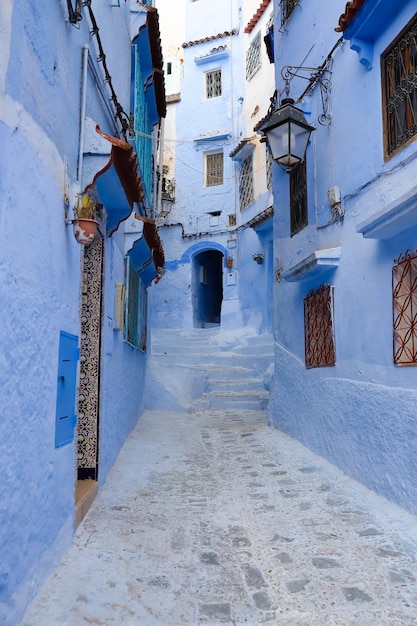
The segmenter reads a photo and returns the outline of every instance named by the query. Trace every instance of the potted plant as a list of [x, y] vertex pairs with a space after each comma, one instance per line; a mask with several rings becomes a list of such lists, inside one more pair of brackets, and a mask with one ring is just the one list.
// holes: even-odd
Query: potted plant
[[74, 235], [78, 243], [86, 245], [92, 243], [96, 234], [99, 223], [97, 219], [100, 215], [101, 206], [97, 201], [97, 195], [92, 188], [81, 195], [74, 210], [75, 216], [73, 222]]

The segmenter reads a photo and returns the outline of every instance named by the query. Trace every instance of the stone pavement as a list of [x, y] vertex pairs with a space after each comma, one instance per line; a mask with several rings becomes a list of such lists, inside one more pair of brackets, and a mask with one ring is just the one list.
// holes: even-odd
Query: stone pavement
[[194, 413], [147, 412], [127, 441], [112, 472], [75, 536], [74, 544], [22, 622], [23, 626], [124, 625], [128, 626], [239, 625], [371, 626], [417, 624], [417, 519], [358, 485], [294, 440], [267, 426], [264, 412], [203, 411]]

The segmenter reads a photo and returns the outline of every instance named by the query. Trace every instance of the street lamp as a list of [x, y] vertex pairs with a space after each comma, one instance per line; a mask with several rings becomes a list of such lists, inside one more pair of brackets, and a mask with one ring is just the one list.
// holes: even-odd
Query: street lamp
[[256, 132], [264, 133], [264, 139], [268, 142], [271, 152], [273, 160], [286, 170], [288, 174], [298, 163], [304, 160], [307, 147], [311, 133], [315, 128], [309, 125], [302, 111], [294, 106], [294, 100], [288, 96], [282, 100], [281, 106], [272, 113], [264, 123], [260, 125]]

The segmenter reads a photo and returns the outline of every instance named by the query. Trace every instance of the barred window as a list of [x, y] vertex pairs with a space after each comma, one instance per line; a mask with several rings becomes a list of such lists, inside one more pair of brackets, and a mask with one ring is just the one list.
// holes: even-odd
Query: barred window
[[147, 290], [142, 280], [141, 280], [129, 258], [126, 258], [126, 283], [127, 287], [126, 291], [125, 312], [125, 340], [134, 347], [146, 353], [147, 339]]
[[272, 162], [273, 162], [271, 153], [269, 148], [267, 144], [266, 146], [266, 177], [267, 189], [271, 189], [272, 187]]
[[308, 223], [307, 187], [306, 161], [304, 160], [290, 170], [290, 235], [293, 236], [304, 228]]
[[298, 0], [281, 0], [280, 4], [281, 6], [281, 25], [282, 27], [289, 18], [295, 7], [298, 3]]
[[223, 169], [223, 152], [217, 152], [215, 153], [209, 153], [205, 155], [205, 186], [208, 187], [222, 185], [224, 176]]
[[247, 80], [251, 78], [259, 67], [261, 63], [261, 34], [259, 31], [251, 43], [249, 48], [246, 53], [246, 78]]
[[334, 330], [333, 299], [333, 287], [327, 284], [322, 284], [319, 288], [309, 292], [304, 300], [304, 319], [305, 341], [305, 364], [307, 368], [323, 367], [332, 366], [336, 364]]
[[393, 268], [392, 279], [393, 301], [393, 359], [395, 364], [400, 365], [417, 365], [417, 251], [413, 252], [407, 251], [396, 260]]
[[217, 69], [206, 73], [205, 72], [206, 91], [206, 98], [208, 99], [220, 96], [222, 95], [222, 88], [221, 69]]
[[253, 155], [251, 154], [241, 161], [239, 175], [239, 189], [240, 209], [243, 210], [252, 203], [254, 199], [253, 176]]
[[384, 136], [385, 158], [389, 157], [416, 136], [417, 132], [417, 14], [399, 36], [387, 49], [381, 57], [383, 93], [384, 128]]

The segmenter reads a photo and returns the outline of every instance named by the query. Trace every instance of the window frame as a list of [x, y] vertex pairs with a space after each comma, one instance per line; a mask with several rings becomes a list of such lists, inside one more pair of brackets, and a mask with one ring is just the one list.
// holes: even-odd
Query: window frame
[[266, 179], [266, 185], [268, 190], [272, 190], [272, 162], [273, 164], [272, 154], [268, 144], [266, 142], [265, 145], [265, 157]]
[[[207, 188], [217, 187], [224, 184], [224, 150], [216, 150], [214, 151], [209, 151], [204, 153], [204, 187]], [[211, 171], [209, 168], [209, 161], [211, 157], [216, 157], [221, 155], [221, 175], [214, 173], [214, 174], [209, 172], [215, 172], [220, 170], [220, 168], [213, 168]], [[213, 179], [209, 184], [209, 178]], [[222, 181], [220, 182], [216, 182], [217, 180]]]
[[[387, 161], [417, 139], [417, 86], [416, 82], [417, 74], [417, 13], [413, 17], [384, 51], [380, 56], [381, 73], [384, 155], [384, 160]], [[400, 70], [392, 63], [390, 73], [388, 66], [390, 59], [395, 59], [396, 52], [402, 51], [400, 61], [404, 59], [406, 47], [401, 49], [401, 44], [408, 38], [412, 36], [414, 30], [414, 44], [416, 48], [414, 59], [414, 72], [408, 73], [406, 77], [396, 80], [394, 75], [394, 85], [390, 89], [390, 77]], [[414, 104], [408, 101], [409, 109], [404, 111], [404, 117], [410, 114], [415, 123], [408, 126], [404, 123], [403, 134], [403, 140], [399, 144], [398, 134], [396, 123], [398, 106], [395, 110], [395, 104], [404, 101], [404, 97], [411, 100], [409, 88], [414, 82]], [[415, 131], [410, 135], [410, 130], [414, 125]], [[391, 135], [395, 136], [391, 140]]]
[[319, 288], [311, 290], [304, 299], [304, 332], [305, 354], [305, 365], [307, 369], [323, 367], [330, 367], [336, 364], [335, 336], [334, 321], [334, 287], [328, 284], [322, 284]]
[[402, 366], [413, 366], [417, 365], [417, 251], [412, 251], [408, 250], [395, 260], [392, 270], [392, 299], [393, 333], [393, 361], [395, 365]]
[[147, 344], [147, 289], [138, 273], [136, 271], [130, 258], [126, 256], [126, 285], [125, 308], [124, 338], [126, 342], [134, 348], [146, 354]]
[[[239, 202], [240, 210], [243, 211], [254, 202], [254, 187], [253, 164], [253, 152], [251, 151], [247, 156], [240, 161], [239, 168]], [[249, 179], [246, 181], [246, 176]]]
[[[220, 67], [214, 68], [216, 69], [209, 70], [204, 73], [204, 94], [206, 100], [211, 100], [214, 98], [221, 97], [223, 92], [222, 77], [222, 68]], [[214, 75], [219, 73], [219, 83], [220, 87], [216, 87], [216, 83], [215, 81], [213, 92], [210, 96], [209, 93], [209, 77]]]
[[292, 237], [305, 228], [308, 224], [308, 205], [307, 182], [307, 178], [306, 159], [304, 159], [291, 169], [289, 174], [290, 178], [290, 236]]
[[255, 74], [261, 66], [261, 33], [259, 30], [252, 40], [246, 52], [246, 80], [250, 80]]

